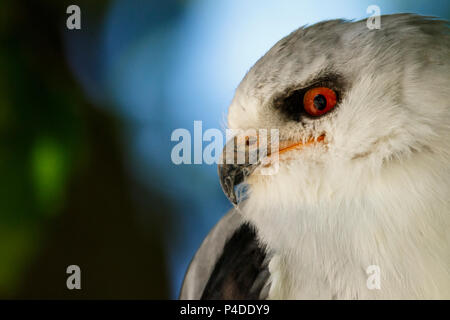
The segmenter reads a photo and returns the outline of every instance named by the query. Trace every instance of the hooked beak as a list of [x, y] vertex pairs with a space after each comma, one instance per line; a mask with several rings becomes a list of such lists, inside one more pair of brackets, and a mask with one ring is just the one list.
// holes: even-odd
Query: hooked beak
[[[323, 142], [325, 135], [321, 135], [317, 139], [311, 138], [305, 142], [288, 140], [280, 141], [276, 150], [268, 150], [267, 146], [259, 146], [258, 137], [252, 140], [247, 137], [240, 139], [236, 137], [228, 142], [223, 149], [221, 160], [218, 166], [218, 173], [221, 186], [223, 191], [227, 197], [235, 206], [239, 203], [235, 191], [237, 186], [241, 184], [262, 164], [266, 165], [272, 163], [271, 159], [274, 153], [281, 154], [293, 150], [299, 149], [317, 142]], [[242, 158], [245, 161], [237, 161]], [[257, 161], [249, 161], [253, 159], [257, 159]]]

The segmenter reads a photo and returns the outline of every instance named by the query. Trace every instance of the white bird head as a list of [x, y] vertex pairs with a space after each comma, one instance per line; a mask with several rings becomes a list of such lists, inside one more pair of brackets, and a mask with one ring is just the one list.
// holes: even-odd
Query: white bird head
[[295, 31], [274, 45], [249, 71], [239, 86], [229, 109], [228, 124], [231, 129], [248, 129], [275, 128], [279, 130], [280, 145], [303, 143], [316, 139], [321, 141], [280, 153], [280, 168], [276, 174], [265, 176], [253, 171], [246, 181], [250, 186], [250, 194], [261, 192], [271, 204], [325, 201], [339, 201], [355, 197], [370, 188], [370, 184], [380, 184], [379, 177], [395, 166], [426, 158], [430, 160], [421, 170], [439, 171], [441, 166], [448, 167], [450, 144], [449, 36], [444, 21], [407, 14], [381, 17], [381, 29], [368, 30], [366, 21], [348, 22], [340, 20], [328, 21]]
[[[381, 29], [369, 30], [365, 21], [349, 22], [338, 20], [325, 22], [297, 30], [278, 42], [249, 71], [237, 89], [229, 111], [228, 121], [230, 129], [278, 129], [280, 142], [278, 168], [272, 175], [263, 175], [261, 164], [219, 164], [219, 173], [224, 191], [237, 206], [243, 217], [254, 226], [262, 243], [278, 257], [269, 264], [272, 282], [270, 298], [326, 297], [355, 298], [448, 297], [450, 293], [449, 277], [450, 219], [450, 38], [447, 23], [431, 18], [402, 14], [381, 17]], [[365, 285], [365, 267], [376, 264], [383, 270], [384, 291], [369, 291]], [[240, 202], [235, 198], [234, 187], [242, 181], [248, 185], [248, 198]]]

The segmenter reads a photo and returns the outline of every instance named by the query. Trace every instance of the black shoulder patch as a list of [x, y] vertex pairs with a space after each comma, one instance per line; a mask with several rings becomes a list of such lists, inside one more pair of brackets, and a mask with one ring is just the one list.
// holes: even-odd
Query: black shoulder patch
[[261, 247], [257, 240], [255, 231], [253, 227], [246, 223], [239, 227], [225, 245], [223, 251], [214, 268], [203, 292], [201, 300], [225, 300], [259, 299], [262, 291], [269, 277], [269, 273], [266, 261], [266, 252], [265, 248]]

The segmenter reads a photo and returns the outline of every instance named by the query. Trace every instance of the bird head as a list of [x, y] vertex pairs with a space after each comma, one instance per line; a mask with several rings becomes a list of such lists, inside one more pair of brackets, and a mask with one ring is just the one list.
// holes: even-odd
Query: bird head
[[306, 206], [324, 202], [349, 201], [364, 196], [370, 190], [375, 198], [377, 190], [392, 191], [410, 185], [407, 181], [395, 186], [393, 175], [402, 173], [407, 177], [432, 175], [438, 177], [449, 164], [450, 137], [449, 48], [448, 30], [443, 21], [414, 15], [401, 15], [381, 16], [381, 28], [372, 30], [367, 27], [365, 20], [354, 22], [339, 20], [328, 21], [298, 29], [274, 45], [248, 72], [237, 89], [229, 109], [228, 128], [243, 131], [276, 130], [278, 135], [277, 168], [270, 174], [260, 174], [263, 168], [274, 166], [273, 161], [263, 163], [219, 164], [219, 174], [224, 192], [232, 202], [239, 203], [234, 189], [243, 183], [248, 186], [250, 196], [261, 204], [280, 208], [301, 203]]

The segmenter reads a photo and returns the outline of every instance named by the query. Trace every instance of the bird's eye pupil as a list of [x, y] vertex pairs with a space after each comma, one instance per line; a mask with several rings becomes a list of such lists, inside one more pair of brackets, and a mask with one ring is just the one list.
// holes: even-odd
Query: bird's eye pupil
[[317, 117], [322, 115], [328, 112], [334, 108], [336, 104], [336, 93], [332, 89], [325, 87], [317, 87], [309, 89], [304, 95], [303, 100], [303, 108], [307, 114], [313, 117]]
[[317, 94], [314, 98], [313, 102], [316, 109], [319, 110], [323, 110], [325, 109], [327, 105], [327, 101], [325, 97], [321, 94]]

